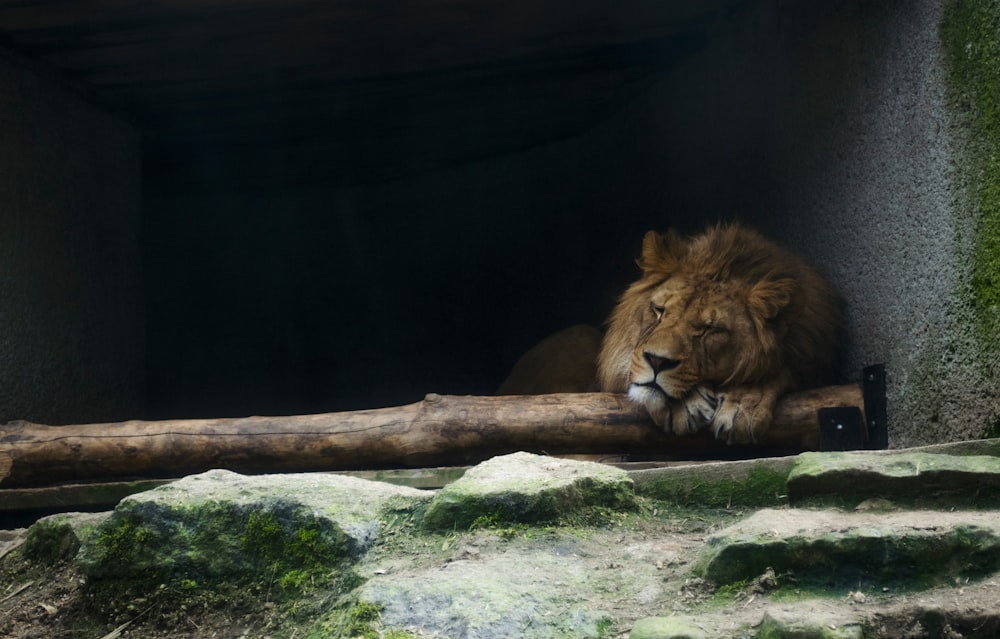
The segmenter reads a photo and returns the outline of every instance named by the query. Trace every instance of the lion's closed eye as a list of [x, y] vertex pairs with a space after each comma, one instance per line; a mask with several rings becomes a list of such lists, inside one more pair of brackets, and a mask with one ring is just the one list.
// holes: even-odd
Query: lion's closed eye
[[707, 322], [697, 326], [697, 331], [704, 336], [718, 335], [728, 335], [730, 332], [729, 328], [721, 324], [713, 322]]

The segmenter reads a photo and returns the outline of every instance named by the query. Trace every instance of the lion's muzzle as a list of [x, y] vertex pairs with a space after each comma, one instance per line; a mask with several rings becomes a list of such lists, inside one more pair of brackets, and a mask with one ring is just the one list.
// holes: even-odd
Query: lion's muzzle
[[643, 356], [644, 360], [648, 363], [653, 373], [654, 377], [660, 373], [677, 368], [681, 364], [680, 360], [670, 358], [655, 354], [650, 351], [644, 351]]

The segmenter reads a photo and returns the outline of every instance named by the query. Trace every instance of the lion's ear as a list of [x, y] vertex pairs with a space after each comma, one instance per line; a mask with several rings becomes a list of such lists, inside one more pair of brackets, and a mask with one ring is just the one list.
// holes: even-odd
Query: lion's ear
[[756, 284], [751, 291], [748, 300], [748, 307], [752, 315], [763, 322], [771, 322], [786, 325], [796, 318], [801, 311], [802, 301], [801, 289], [798, 281], [792, 278], [780, 278], [782, 279], [764, 280]]
[[664, 234], [660, 234], [654, 231], [647, 232], [643, 240], [641, 255], [637, 262], [641, 269], [646, 273], [654, 272], [668, 274], [674, 270], [684, 251], [684, 240], [675, 232], [671, 230]]

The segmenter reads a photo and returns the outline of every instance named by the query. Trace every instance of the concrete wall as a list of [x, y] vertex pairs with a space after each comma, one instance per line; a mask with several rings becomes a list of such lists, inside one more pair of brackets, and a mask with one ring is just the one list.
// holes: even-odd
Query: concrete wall
[[830, 29], [830, 43], [838, 42], [840, 56], [848, 61], [855, 81], [830, 113], [830, 122], [819, 130], [818, 152], [789, 154], [787, 199], [800, 209], [779, 222], [780, 234], [824, 260], [846, 293], [851, 307], [852, 346], [847, 363], [856, 368], [867, 362], [885, 362], [889, 374], [890, 442], [896, 446], [980, 437], [1000, 416], [1000, 377], [991, 364], [1000, 354], [976, 339], [977, 325], [965, 287], [972, 269], [970, 257], [977, 215], [966, 194], [963, 140], [970, 132], [947, 102], [948, 67], [939, 35], [945, 3], [925, 0], [857, 10], [855, 28]]
[[[842, 376], [854, 382], [865, 364], [885, 363], [889, 371], [890, 445], [899, 446], [980, 436], [1000, 420], [998, 353], [984, 341], [969, 292], [974, 249], [983, 233], [968, 156], [969, 123], [947, 91], [947, 58], [938, 33], [948, 5], [944, 0], [850, 1], [834, 3], [763, 0], [745, 3], [711, 25], [703, 47], [680, 64], [651, 78], [645, 90], [582, 135], [482, 161], [368, 186], [262, 194], [239, 186], [212, 195], [156, 196], [148, 202], [147, 268], [151, 297], [151, 398], [156, 416], [341, 409], [414, 401], [425, 392], [483, 393], [495, 388], [517, 356], [543, 335], [575, 322], [600, 323], [636, 270], [633, 263], [643, 231], [674, 226], [690, 230], [717, 219], [742, 218], [817, 261], [842, 289], [849, 303], [850, 327]], [[980, 1], [994, 15], [996, 3]]]
[[22, 419], [51, 424], [125, 419], [140, 416], [144, 389], [144, 345], [141, 273], [139, 256], [140, 168], [139, 137], [132, 127], [37, 74], [8, 54], [0, 54], [0, 422]]
[[[970, 158], [970, 138], [977, 135], [949, 92], [949, 64], [940, 35], [943, 18], [957, 3], [934, 0], [898, 0], [881, 3], [762, 2], [720, 22], [710, 45], [651, 91], [644, 121], [664, 129], [656, 143], [670, 149], [661, 199], [685, 218], [739, 215], [820, 264], [848, 297], [850, 322], [843, 376], [854, 381], [864, 364], [885, 363], [889, 377], [890, 445], [899, 446], [980, 437], [1000, 421], [1000, 377], [996, 306], [978, 312], [970, 290], [975, 248], [989, 231], [975, 197], [976, 176], [982, 172]], [[985, 43], [963, 40], [957, 48], [965, 56], [966, 46], [996, 48], [998, 10], [995, 2], [971, 2], [985, 9]]]

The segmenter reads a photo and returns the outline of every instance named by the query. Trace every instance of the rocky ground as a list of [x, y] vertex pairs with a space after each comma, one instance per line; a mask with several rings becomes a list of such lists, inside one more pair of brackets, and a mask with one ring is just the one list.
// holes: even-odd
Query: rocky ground
[[631, 637], [635, 639], [695, 637], [1000, 637], [1000, 526], [997, 441], [889, 453], [827, 454], [627, 472], [596, 464], [518, 454], [482, 463], [442, 490], [424, 491], [337, 475], [280, 475], [249, 477], [216, 470], [126, 498], [113, 513], [50, 517], [25, 530], [0, 532], [0, 637], [117, 637], [376, 638]]

